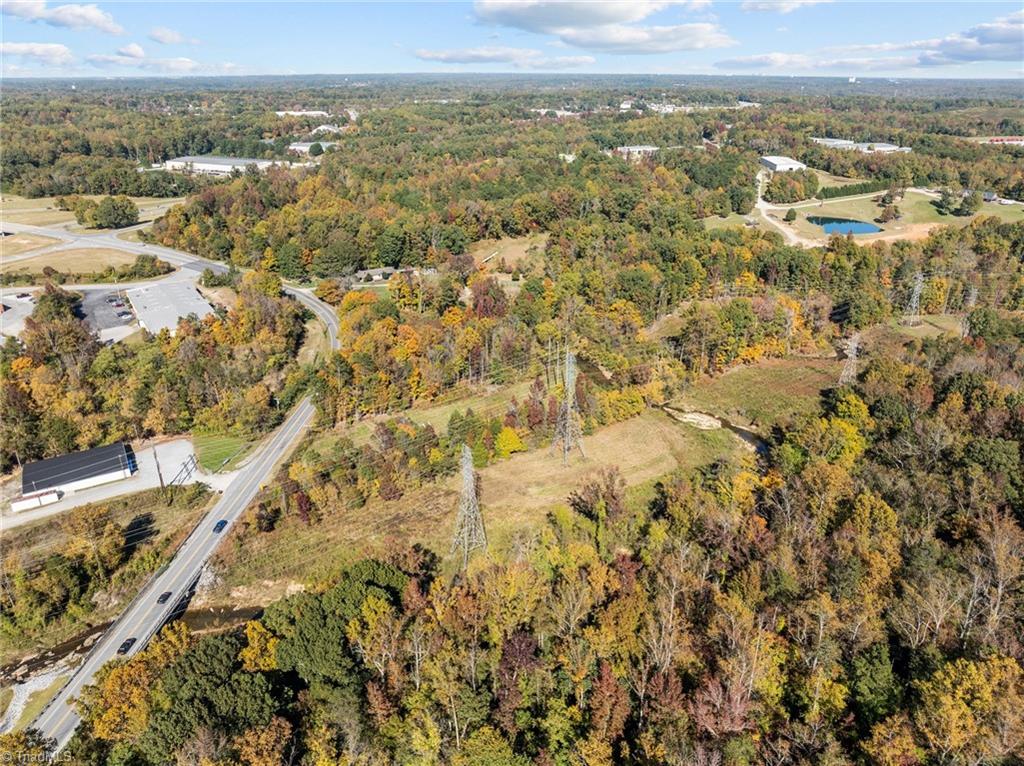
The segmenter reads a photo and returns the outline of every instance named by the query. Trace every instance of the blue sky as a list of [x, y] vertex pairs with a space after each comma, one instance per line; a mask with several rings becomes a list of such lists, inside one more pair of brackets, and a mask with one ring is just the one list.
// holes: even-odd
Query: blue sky
[[1, 44], [3, 76], [87, 76], [437, 72], [536, 72], [802, 75], [932, 77], [1022, 77], [1024, 73], [1024, 13], [1020, 2], [830, 2], [826, 0], [720, 0], [566, 2], [542, 0], [477, 0], [473, 2], [226, 2], [133, 2], [57, 3], [46, 0], [3, 0]]

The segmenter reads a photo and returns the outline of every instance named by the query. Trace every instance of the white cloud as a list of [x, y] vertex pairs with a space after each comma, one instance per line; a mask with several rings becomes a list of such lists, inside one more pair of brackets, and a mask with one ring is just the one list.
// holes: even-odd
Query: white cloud
[[146, 71], [170, 74], [183, 74], [192, 73], [202, 68], [201, 64], [191, 59], [183, 57], [167, 58], [152, 58], [127, 55], [119, 52], [118, 54], [97, 54], [88, 56], [87, 60], [92, 64], [99, 67], [119, 66], [135, 68]]
[[[72, 62], [74, 57], [69, 48], [65, 45], [53, 43], [39, 43], [1, 42], [0, 47], [0, 53], [5, 57], [12, 56], [27, 61], [53, 66], [63, 66]], [[8, 66], [8, 71], [20, 69], [16, 66], [12, 67]]]
[[741, 10], [749, 12], [775, 12], [783, 14], [788, 14], [802, 7], [828, 3], [832, 2], [832, 0], [745, 0], [741, 5]]
[[541, 51], [534, 49], [499, 46], [482, 46], [469, 48], [436, 50], [421, 49], [415, 50], [415, 55], [422, 60], [459, 64], [510, 64], [518, 68], [535, 69], [559, 69], [579, 67], [595, 63], [595, 59], [590, 56], [545, 56]]
[[133, 42], [119, 49], [118, 50], [118, 54], [127, 57], [138, 59], [144, 59], [146, 56], [144, 49], [138, 44]]
[[160, 26], [162, 27], [155, 27], [150, 30], [148, 37], [152, 40], [159, 43], [168, 45], [186, 43], [194, 45], [198, 44], [198, 40], [194, 38], [187, 38], [179, 32], [173, 29]]
[[102, 10], [94, 4], [67, 4], [51, 8], [47, 7], [46, 0], [4, 0], [2, 7], [2, 14], [29, 21], [40, 22], [53, 26], [80, 29], [92, 28], [111, 34], [121, 34], [124, 30], [113, 18], [110, 14]]
[[705, 9], [709, 3], [705, 0], [686, 2], [668, 2], [648, 0], [610, 0], [606, 2], [580, 3], [563, 0], [477, 0], [473, 6], [477, 17], [482, 22], [511, 27], [534, 33], [554, 35], [563, 43], [582, 48], [625, 54], [643, 54], [725, 47], [736, 43], [716, 23], [694, 23], [658, 26], [647, 26], [636, 24], [652, 14], [672, 6], [680, 6], [695, 10]]

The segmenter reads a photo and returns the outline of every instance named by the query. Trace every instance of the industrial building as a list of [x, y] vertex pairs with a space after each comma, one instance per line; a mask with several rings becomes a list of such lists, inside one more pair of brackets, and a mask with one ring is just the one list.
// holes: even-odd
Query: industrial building
[[659, 147], [652, 145], [629, 145], [617, 147], [613, 152], [619, 155], [628, 161], [639, 161], [647, 157], [652, 156], [659, 151]]
[[11, 503], [12, 511], [20, 511], [43, 506], [58, 501], [63, 495], [130, 477], [135, 469], [133, 457], [124, 443], [119, 443], [24, 464], [22, 472], [22, 495]]
[[288, 149], [296, 153], [308, 155], [312, 146], [316, 143], [319, 143], [322, 149], [325, 150], [335, 145], [335, 142], [325, 141], [319, 141], [315, 142], [296, 142], [289, 144]]
[[765, 156], [760, 159], [761, 164], [773, 172], [782, 172], [806, 169], [806, 165], [794, 159], [783, 156]]
[[179, 319], [191, 315], [201, 318], [213, 313], [213, 308], [198, 292], [192, 284], [186, 282], [156, 283], [155, 284], [127, 290], [126, 294], [142, 328], [154, 334], [166, 328], [172, 335], [176, 331]]
[[894, 144], [883, 142], [855, 142], [851, 140], [843, 139], [819, 137], [811, 137], [810, 141], [830, 148], [855, 150], [864, 153], [908, 153], [912, 151], [910, 147], [902, 147]]
[[164, 163], [164, 170], [202, 175], [219, 176], [229, 176], [236, 171], [243, 172], [250, 166], [254, 166], [261, 171], [276, 163], [272, 160], [265, 160], [249, 158], [234, 158], [221, 156], [210, 155], [206, 156], [185, 156], [169, 160]]

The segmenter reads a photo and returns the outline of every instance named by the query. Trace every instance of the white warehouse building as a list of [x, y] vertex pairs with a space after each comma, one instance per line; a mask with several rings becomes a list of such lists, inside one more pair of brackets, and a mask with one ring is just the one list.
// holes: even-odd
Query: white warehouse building
[[773, 172], [782, 172], [806, 169], [806, 165], [794, 159], [783, 156], [765, 156], [760, 159], [761, 164]]
[[127, 290], [126, 294], [142, 328], [155, 335], [165, 328], [173, 335], [181, 318], [194, 314], [200, 319], [213, 313], [213, 308], [199, 293], [192, 284], [183, 282], [160, 283]]
[[275, 164], [274, 160], [266, 160], [250, 158], [235, 158], [212, 155], [206, 156], [185, 156], [168, 160], [164, 164], [164, 169], [170, 171], [213, 176], [230, 176], [234, 171], [244, 172], [250, 165], [261, 171]]

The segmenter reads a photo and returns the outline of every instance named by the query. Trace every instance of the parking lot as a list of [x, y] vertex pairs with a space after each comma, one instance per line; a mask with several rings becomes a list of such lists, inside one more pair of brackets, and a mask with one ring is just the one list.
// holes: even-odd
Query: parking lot
[[32, 312], [35, 306], [34, 301], [31, 297], [33, 290], [11, 286], [0, 289], [0, 302], [4, 307], [4, 311], [0, 315], [0, 334], [4, 335], [17, 336], [24, 329], [24, 321]]
[[136, 322], [132, 309], [123, 292], [118, 290], [82, 290], [83, 296], [80, 307], [83, 317], [89, 326], [100, 334], [100, 338], [106, 338], [105, 331], [118, 330], [126, 328]]

